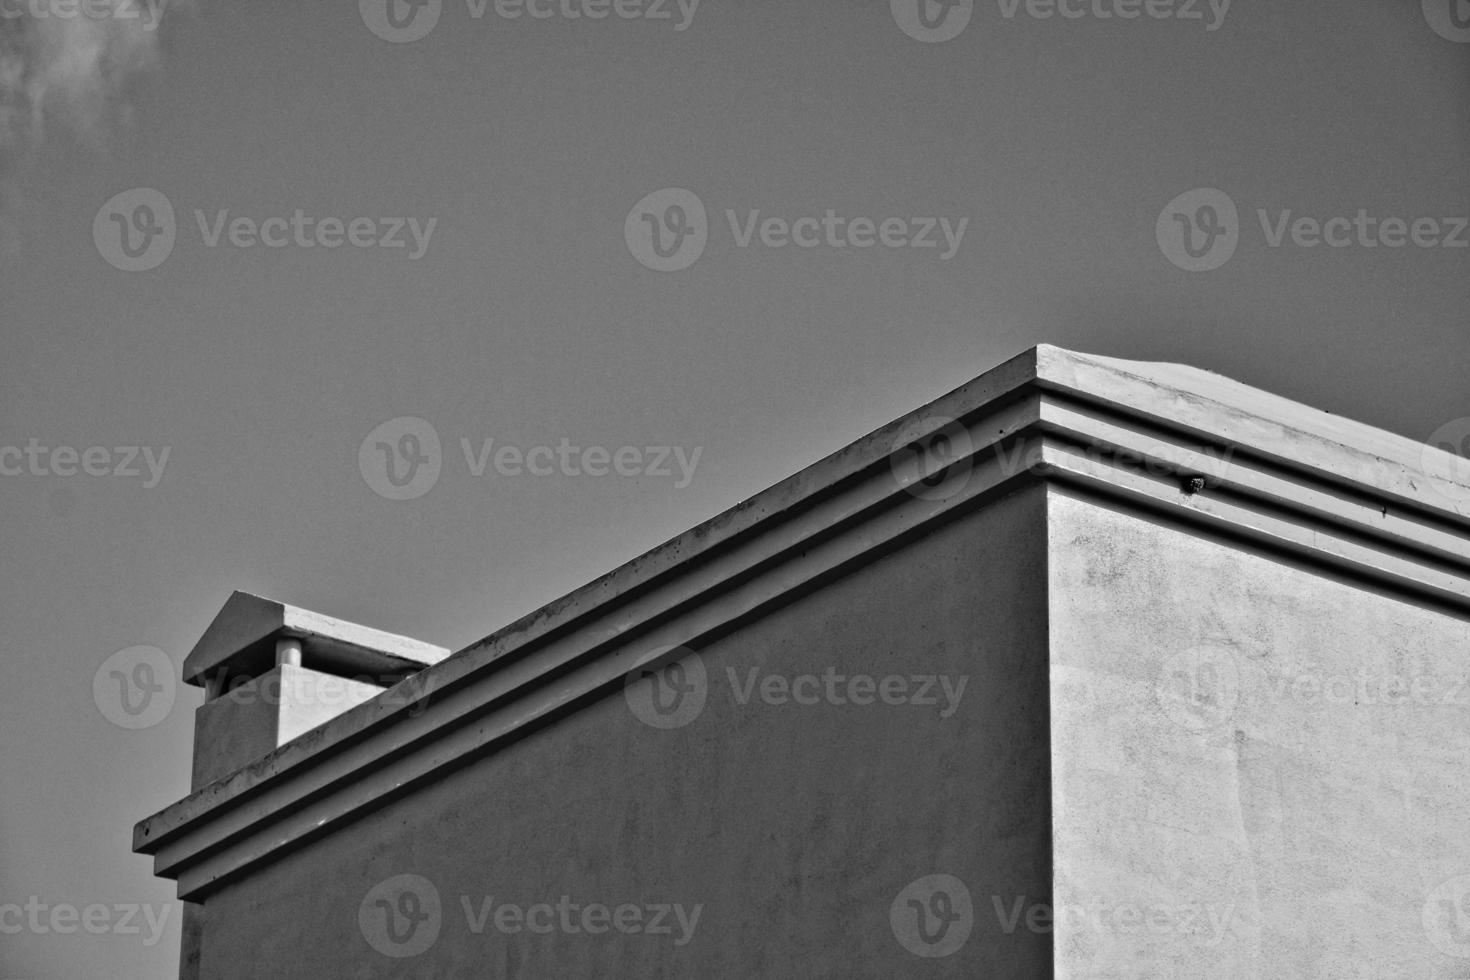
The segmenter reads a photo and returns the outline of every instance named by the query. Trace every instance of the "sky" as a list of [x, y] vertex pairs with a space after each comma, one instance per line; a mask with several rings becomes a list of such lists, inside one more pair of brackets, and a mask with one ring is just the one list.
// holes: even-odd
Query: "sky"
[[236, 588], [452, 648], [465, 646], [1039, 342], [1115, 357], [1191, 364], [1415, 439], [1470, 448], [1470, 25], [1466, 0], [1013, 0], [794, 0], [616, 0], [427, 0], [192, 2], [149, 7], [129, 0], [0, 0], [0, 663], [0, 977], [133, 979], [175, 975], [179, 910], [173, 887], [130, 850], [132, 824], [187, 794], [196, 689], [177, 682], [183, 656]]

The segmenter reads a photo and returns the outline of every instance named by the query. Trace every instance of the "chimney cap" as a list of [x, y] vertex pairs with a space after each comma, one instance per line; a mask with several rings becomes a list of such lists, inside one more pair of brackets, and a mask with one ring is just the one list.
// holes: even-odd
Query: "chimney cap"
[[386, 684], [445, 659], [451, 651], [431, 644], [334, 618], [237, 590], [229, 598], [183, 662], [183, 681], [196, 686], [206, 686], [206, 680], [217, 680], [222, 687], [238, 677], [253, 678], [270, 670], [276, 663], [276, 641], [289, 638], [299, 638], [306, 664], [317, 670], [349, 677], [369, 675]]

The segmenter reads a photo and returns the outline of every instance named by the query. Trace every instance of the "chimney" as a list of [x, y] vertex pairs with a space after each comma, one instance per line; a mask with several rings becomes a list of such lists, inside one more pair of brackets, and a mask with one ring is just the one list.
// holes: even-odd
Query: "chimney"
[[239, 591], [231, 596], [184, 661], [183, 681], [206, 689], [206, 701], [196, 711], [191, 792], [244, 767], [291, 740], [366, 701], [402, 679], [448, 656], [447, 649], [346, 622]]

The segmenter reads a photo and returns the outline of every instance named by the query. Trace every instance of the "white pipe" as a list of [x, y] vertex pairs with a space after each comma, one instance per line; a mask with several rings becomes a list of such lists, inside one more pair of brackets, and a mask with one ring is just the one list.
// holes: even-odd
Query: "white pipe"
[[276, 644], [276, 665], [279, 666], [288, 664], [299, 667], [302, 663], [302, 651], [301, 640], [297, 638], [279, 639]]

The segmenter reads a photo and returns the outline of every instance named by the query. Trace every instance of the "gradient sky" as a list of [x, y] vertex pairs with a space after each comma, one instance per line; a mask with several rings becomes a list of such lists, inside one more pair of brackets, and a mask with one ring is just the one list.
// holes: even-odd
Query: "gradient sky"
[[[0, 591], [0, 904], [172, 903], [175, 889], [129, 850], [132, 823], [187, 794], [195, 688], [184, 688], [162, 722], [135, 732], [113, 725], [94, 702], [93, 675], [114, 651], [154, 645], [178, 664], [231, 591], [238, 588], [457, 649], [1039, 342], [1130, 359], [1185, 362], [1418, 439], [1470, 413], [1470, 249], [1269, 246], [1257, 214], [1442, 218], [1470, 214], [1470, 46], [1437, 35], [1418, 0], [1235, 0], [1217, 31], [1206, 20], [1006, 17], [998, 0], [981, 0], [958, 38], [926, 44], [902, 32], [886, 0], [703, 0], [685, 31], [673, 20], [506, 19], [447, 0], [435, 30], [415, 43], [387, 43], [368, 30], [355, 0], [197, 2], [164, 14], [151, 67], [110, 74], [102, 119], [49, 123], [1, 152], [6, 235], [0, 254], [0, 446], [170, 447], [163, 477], [0, 475], [4, 587]], [[0, 976], [124, 980], [174, 975], [178, 906], [163, 937], [24, 932], [0, 937]], [[969, 219], [960, 250], [738, 247], [725, 210], [766, 215]], [[438, 219], [428, 249], [207, 247], [193, 214], [288, 218], [298, 208], [309, 216]], [[702, 451], [692, 483], [673, 476], [470, 475], [459, 443], [673, 446]], [[1170, 199], [1196, 188], [1219, 188], [1240, 208], [1238, 251], [1214, 272], [1183, 272], [1163, 255], [1154, 224]], [[408, 415], [431, 421], [445, 447], [438, 484], [416, 500], [386, 500], [359, 472], [358, 448], [375, 426]], [[624, 219], [643, 196], [670, 187], [690, 189], [708, 209], [708, 247], [689, 269], [647, 270], [624, 241]], [[151, 272], [120, 272], [98, 252], [93, 219], [111, 196], [141, 186], [162, 192], [177, 212], [174, 251]]]

